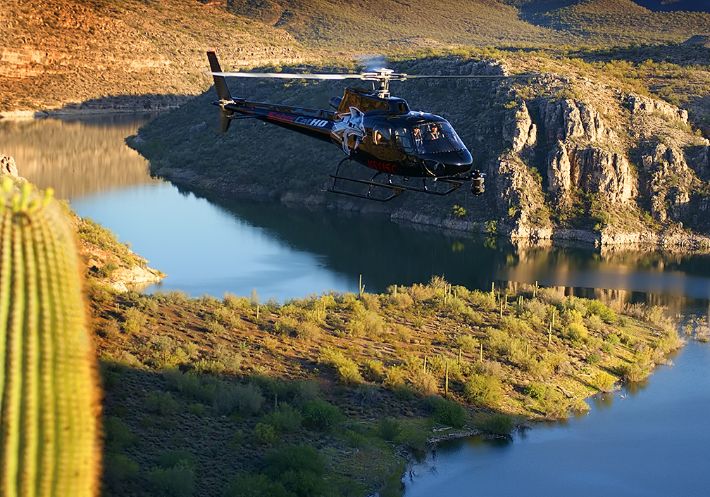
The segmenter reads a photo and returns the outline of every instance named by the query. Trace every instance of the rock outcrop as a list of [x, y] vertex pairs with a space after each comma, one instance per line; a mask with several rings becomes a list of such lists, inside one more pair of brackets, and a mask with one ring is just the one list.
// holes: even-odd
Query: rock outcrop
[[17, 177], [18, 175], [17, 167], [14, 158], [12, 157], [0, 154], [0, 174], [8, 174]]

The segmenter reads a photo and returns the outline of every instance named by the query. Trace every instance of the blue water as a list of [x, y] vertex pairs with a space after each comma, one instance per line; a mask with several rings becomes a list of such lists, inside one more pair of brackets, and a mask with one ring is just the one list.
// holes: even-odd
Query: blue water
[[595, 402], [589, 414], [562, 424], [535, 428], [515, 436], [512, 442], [491, 442], [476, 438], [443, 444], [422, 463], [415, 466], [413, 479], [405, 478], [406, 497], [420, 497], [437, 495], [509, 497], [525, 495], [533, 497], [573, 495], [580, 497], [616, 496], [639, 497], [705, 497], [710, 495], [710, 429], [710, 349], [708, 345], [692, 342], [678, 354], [672, 367], [663, 366], [652, 375], [646, 387], [633, 394], [625, 390], [604, 401]]

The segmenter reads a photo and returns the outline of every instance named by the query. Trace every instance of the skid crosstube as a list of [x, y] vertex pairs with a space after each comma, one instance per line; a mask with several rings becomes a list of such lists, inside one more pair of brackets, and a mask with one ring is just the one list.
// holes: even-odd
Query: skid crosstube
[[[423, 187], [418, 187], [402, 183], [392, 183], [392, 177], [402, 178], [402, 177], [394, 175], [388, 175], [388, 182], [377, 181], [376, 178], [385, 173], [379, 172], [375, 173], [369, 180], [349, 177], [340, 174], [340, 169], [343, 164], [353, 159], [346, 158], [340, 161], [336, 169], [335, 174], [331, 174], [332, 182], [331, 186], [326, 190], [330, 192], [360, 198], [385, 202], [395, 198], [405, 191], [410, 191], [440, 196], [448, 195], [457, 190], [463, 185], [463, 181], [457, 179], [445, 178], [422, 178]], [[366, 193], [359, 193], [338, 188], [337, 183], [339, 181], [368, 186]], [[437, 184], [445, 183], [448, 187], [445, 190], [430, 189], [427, 184], [428, 179], [432, 180]], [[373, 187], [376, 192], [379, 188], [389, 193], [383, 197], [373, 196]], [[406, 182], [408, 178], [403, 178]]]

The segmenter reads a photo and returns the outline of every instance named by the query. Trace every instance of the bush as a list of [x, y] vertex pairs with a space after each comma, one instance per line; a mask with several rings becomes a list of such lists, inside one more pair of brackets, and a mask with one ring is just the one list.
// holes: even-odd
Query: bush
[[399, 423], [397, 420], [390, 418], [382, 418], [378, 425], [378, 435], [385, 440], [390, 441], [395, 441], [401, 432], [401, 428]]
[[305, 402], [302, 409], [303, 415], [303, 425], [310, 429], [325, 431], [333, 428], [343, 421], [344, 417], [338, 407], [324, 400], [318, 399]]
[[406, 381], [407, 373], [406, 369], [401, 366], [392, 366], [386, 370], [384, 382], [385, 385], [390, 388], [400, 388], [404, 386]]
[[265, 473], [281, 482], [286, 489], [300, 497], [313, 497], [325, 495], [325, 488], [323, 477], [325, 470], [325, 460], [317, 450], [308, 446], [301, 445], [297, 446], [287, 446], [271, 452], [265, 459]]
[[277, 477], [288, 471], [308, 471], [318, 475], [323, 475], [325, 471], [325, 460], [321, 454], [313, 447], [305, 445], [292, 445], [276, 449], [267, 454], [265, 461], [265, 470], [266, 474]]
[[465, 384], [464, 389], [465, 396], [468, 401], [475, 404], [491, 407], [495, 407], [501, 400], [503, 393], [502, 383], [500, 379], [494, 376], [479, 374], [473, 374]]
[[277, 409], [263, 417], [263, 422], [268, 424], [280, 432], [294, 432], [301, 428], [302, 420], [302, 416], [300, 412], [289, 405], [284, 403], [279, 405]]
[[178, 411], [179, 405], [170, 393], [166, 392], [152, 392], [148, 394], [145, 402], [145, 406], [148, 411], [163, 416], [172, 415]]
[[257, 423], [254, 430], [254, 436], [257, 443], [265, 445], [270, 445], [274, 443], [277, 439], [278, 435], [275, 429], [272, 425], [264, 423]]
[[565, 337], [568, 338], [574, 342], [582, 342], [587, 340], [589, 336], [587, 328], [581, 323], [577, 322], [573, 322], [568, 325], [564, 334]]
[[439, 383], [435, 377], [431, 373], [425, 372], [421, 369], [416, 369], [411, 375], [411, 382], [415, 390], [422, 394], [427, 396], [437, 394], [439, 390]]
[[126, 485], [138, 476], [139, 470], [139, 465], [131, 458], [123, 454], [117, 454], [109, 452], [105, 457], [103, 463], [103, 478], [109, 489], [117, 494], [124, 493]]
[[107, 450], [118, 451], [122, 450], [136, 442], [137, 438], [131, 431], [127, 424], [119, 418], [114, 416], [105, 417], [104, 423], [105, 441]]
[[442, 424], [457, 428], [464, 426], [468, 417], [465, 409], [459, 404], [453, 401], [436, 396], [432, 396], [427, 399], [428, 406], [432, 413], [434, 420]]
[[476, 425], [482, 430], [487, 433], [500, 436], [510, 436], [511, 433], [514, 427], [514, 420], [509, 416], [501, 414], [496, 414], [487, 416]]
[[242, 474], [234, 478], [230, 483], [224, 493], [224, 497], [291, 497], [294, 495], [287, 490], [281, 483], [274, 481], [264, 474]]
[[168, 497], [190, 497], [194, 494], [195, 484], [195, 480], [194, 469], [186, 464], [181, 463], [173, 467], [167, 468], [156, 468], [149, 472], [148, 479], [153, 487], [157, 495]]
[[591, 314], [595, 315], [602, 319], [602, 320], [608, 324], [613, 324], [617, 322], [618, 318], [617, 314], [610, 308], [602, 302], [598, 300], [590, 300], [586, 302], [587, 311]]
[[210, 403], [214, 402], [219, 381], [209, 377], [201, 377], [193, 373], [184, 373], [177, 369], [165, 370], [163, 374], [169, 387], [186, 397], [192, 399]]
[[321, 353], [320, 362], [332, 366], [336, 370], [339, 380], [347, 384], [362, 383], [364, 380], [359, 371], [358, 366], [355, 362], [343, 355], [343, 353], [338, 350], [332, 349], [326, 349]]
[[364, 365], [366, 378], [371, 381], [383, 381], [385, 377], [385, 368], [384, 364], [380, 361], [375, 359], [366, 359]]
[[462, 335], [457, 338], [456, 343], [461, 350], [466, 353], [473, 353], [479, 351], [480, 342], [474, 337], [470, 335]]
[[135, 334], [140, 332], [145, 326], [147, 322], [147, 317], [138, 309], [134, 307], [131, 307], [124, 312], [124, 319], [123, 328], [126, 333], [131, 334]]
[[246, 416], [257, 414], [260, 410], [263, 404], [264, 400], [261, 390], [253, 384], [239, 385], [221, 384], [217, 390], [214, 401], [214, 407], [219, 414], [227, 415], [235, 413]]

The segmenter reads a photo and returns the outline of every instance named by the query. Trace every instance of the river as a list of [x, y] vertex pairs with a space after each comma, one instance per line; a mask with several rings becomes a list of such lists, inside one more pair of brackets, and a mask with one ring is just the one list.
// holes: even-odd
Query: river
[[[489, 288], [492, 281], [564, 287], [568, 294], [668, 305], [675, 312], [708, 319], [710, 292], [710, 256], [670, 255], [654, 251], [599, 251], [579, 247], [519, 248], [505, 242], [458, 235], [450, 235], [397, 224], [381, 218], [288, 208], [280, 205], [239, 202], [215, 204], [150, 176], [147, 162], [123, 143], [149, 116], [127, 115], [64, 120], [0, 121], [0, 152], [15, 157], [21, 174], [41, 187], [54, 186], [57, 197], [69, 200], [75, 211], [104, 225], [168, 276], [161, 284], [148, 288], [147, 292], [179, 290], [194, 296], [209, 294], [220, 297], [226, 292], [282, 301], [313, 293], [356, 290], [361, 275], [367, 291], [382, 291], [389, 285], [427, 281], [432, 275], [444, 275], [450, 282], [474, 288]], [[443, 444], [405, 478], [406, 497], [438, 495], [475, 496], [548, 496], [552, 495], [679, 496], [710, 495], [710, 472], [704, 471], [710, 456], [710, 351], [708, 345], [692, 343], [674, 359], [675, 365], [657, 370], [645, 387], [594, 400], [591, 414], [564, 424], [541, 427], [516, 434], [512, 442], [500, 443], [475, 438]]]

